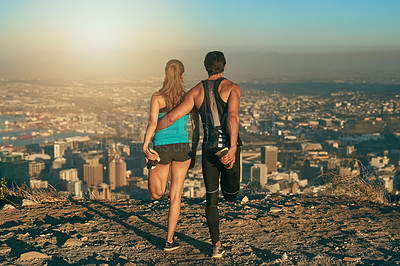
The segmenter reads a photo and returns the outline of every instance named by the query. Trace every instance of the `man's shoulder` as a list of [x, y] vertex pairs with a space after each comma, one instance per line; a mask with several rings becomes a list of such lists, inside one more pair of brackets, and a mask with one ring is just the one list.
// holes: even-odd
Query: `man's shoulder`
[[221, 85], [224, 90], [228, 90], [230, 91], [234, 90], [237, 91], [241, 91], [241, 89], [239, 85], [228, 79], [224, 79], [221, 83]]
[[202, 88], [202, 84], [200, 81], [199, 83], [190, 89], [187, 93], [190, 94], [198, 94]]

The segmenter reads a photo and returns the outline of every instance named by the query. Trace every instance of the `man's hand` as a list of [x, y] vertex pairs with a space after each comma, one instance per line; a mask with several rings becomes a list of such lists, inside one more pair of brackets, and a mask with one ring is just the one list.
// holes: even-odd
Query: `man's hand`
[[192, 151], [191, 154], [191, 161], [188, 169], [190, 169], [194, 168], [196, 159], [196, 151]]
[[235, 155], [237, 150], [237, 149], [236, 145], [235, 147], [231, 147], [225, 156], [223, 156], [220, 160], [226, 167], [227, 169], [231, 169], [234, 165], [236, 157]]

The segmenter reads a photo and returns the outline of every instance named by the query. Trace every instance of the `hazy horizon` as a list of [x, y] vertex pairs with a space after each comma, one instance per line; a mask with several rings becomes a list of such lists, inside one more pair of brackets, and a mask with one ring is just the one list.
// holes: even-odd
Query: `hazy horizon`
[[367, 2], [358, 0], [328, 2], [311, 0], [290, 3], [279, 1], [206, 1], [198, 2], [174, 0], [166, 2], [118, 1], [15, 1], [3, 0], [0, 5], [0, 76], [11, 77], [64, 78], [101, 77], [150, 78], [163, 76], [164, 65], [170, 58], [178, 58], [185, 64], [187, 80], [206, 77], [202, 60], [208, 50], [222, 50], [227, 58], [227, 76], [240, 81], [248, 81], [278, 78], [285, 79], [310, 79], [324, 77], [331, 79], [344, 79], [356, 76], [371, 76], [382, 80], [391, 78], [399, 80], [397, 72], [400, 67], [400, 20], [397, 13], [400, 6], [398, 1]]

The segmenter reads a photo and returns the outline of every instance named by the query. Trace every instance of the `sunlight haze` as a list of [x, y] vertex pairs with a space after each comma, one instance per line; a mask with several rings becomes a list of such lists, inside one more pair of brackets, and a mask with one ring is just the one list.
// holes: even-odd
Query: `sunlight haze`
[[272, 75], [302, 76], [306, 72], [315, 72], [316, 77], [322, 72], [346, 73], [394, 72], [400, 67], [400, 22], [398, 12], [400, 5], [398, 1], [279, 1], [150, 1], [15, 1], [5, 0], [0, 3], [0, 75], [20, 77], [26, 76], [52, 78], [112, 76], [131, 77], [157, 77], [162, 75], [165, 62], [171, 58], [181, 59], [185, 64], [188, 78], [196, 79], [205, 75], [202, 64], [205, 53], [210, 50], [221, 50], [226, 54], [228, 63], [226, 72], [241, 79], [264, 79]]

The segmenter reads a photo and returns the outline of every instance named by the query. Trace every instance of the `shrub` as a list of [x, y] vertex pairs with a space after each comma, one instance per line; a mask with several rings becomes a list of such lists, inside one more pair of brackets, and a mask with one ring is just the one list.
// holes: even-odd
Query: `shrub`
[[36, 202], [40, 203], [45, 202], [52, 202], [56, 201], [65, 200], [66, 198], [62, 196], [59, 192], [57, 192], [55, 188], [51, 186], [47, 189], [34, 188], [30, 188], [25, 184], [20, 185], [22, 186], [13, 185], [11, 189], [6, 186], [7, 182], [3, 177], [0, 182], [0, 204], [6, 203], [10, 203], [16, 205], [20, 205], [23, 199], [29, 199]]
[[6, 201], [7, 201], [7, 200], [9, 196], [9, 191], [7, 187], [6, 188], [6, 183], [7, 183], [4, 177], [3, 177], [0, 182], [0, 204]]
[[[330, 196], [339, 197], [348, 197], [363, 201], [369, 201], [382, 204], [388, 204], [388, 197], [387, 192], [384, 186], [381, 182], [377, 181], [372, 172], [366, 169], [366, 168], [359, 160], [353, 159], [349, 159], [340, 166], [338, 170], [329, 172], [321, 176], [325, 179], [327, 185], [326, 194]], [[354, 171], [350, 169], [358, 169]]]

